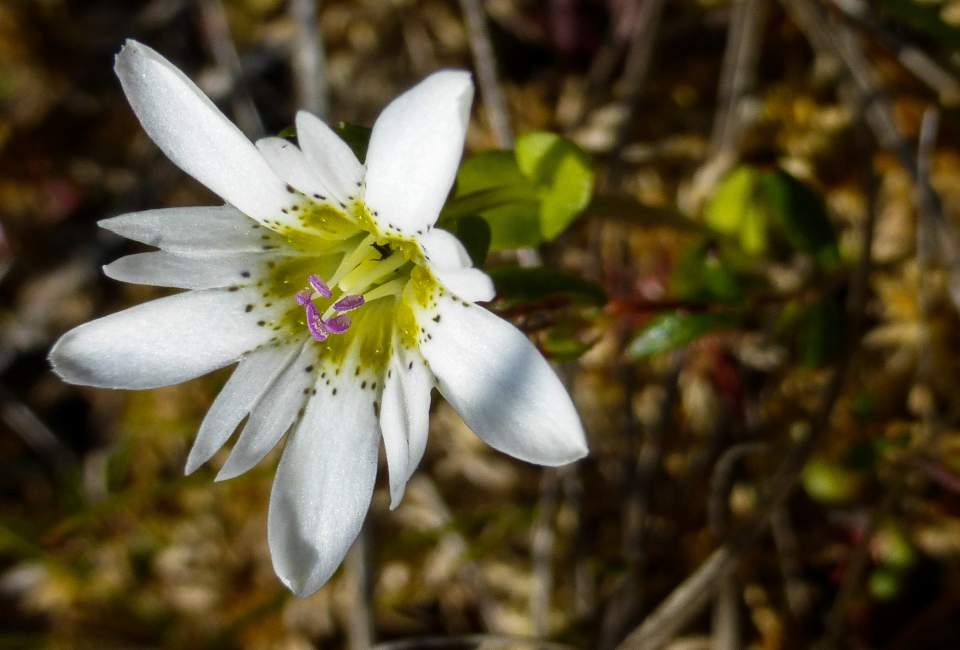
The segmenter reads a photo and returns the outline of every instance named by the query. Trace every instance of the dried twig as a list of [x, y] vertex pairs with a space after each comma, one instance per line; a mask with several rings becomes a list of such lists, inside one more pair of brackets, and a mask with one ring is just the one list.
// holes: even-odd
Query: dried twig
[[549, 623], [551, 599], [553, 592], [553, 555], [555, 536], [553, 521], [557, 510], [563, 469], [544, 469], [541, 479], [537, 513], [533, 526], [531, 546], [533, 573], [533, 586], [530, 597], [530, 610], [534, 633], [537, 637], [545, 637], [549, 635], [550, 629]]
[[640, 102], [648, 73], [653, 59], [654, 48], [661, 21], [665, 0], [645, 0], [638, 13], [637, 20], [638, 26], [628, 52], [622, 81], [623, 103], [627, 110], [624, 118], [617, 128], [611, 153], [612, 162], [609, 177], [609, 185], [614, 186], [618, 183], [621, 164], [621, 155], [634, 125], [633, 117]]
[[478, 0], [460, 0], [461, 9], [467, 26], [468, 36], [482, 97], [492, 131], [498, 146], [502, 148], [510, 148], [513, 141], [509, 117], [505, 100], [498, 79], [496, 61], [484, 12]]
[[323, 42], [318, 23], [318, 0], [289, 0], [289, 13], [295, 28], [294, 37], [291, 48], [292, 69], [298, 106], [314, 113], [323, 119], [329, 115], [329, 103], [328, 88], [325, 70], [325, 60]]
[[346, 561], [346, 577], [349, 583], [350, 601], [349, 609], [346, 614], [347, 620], [347, 638], [349, 650], [365, 650], [371, 647], [374, 637], [373, 615], [371, 609], [373, 580], [370, 569], [370, 538], [367, 526], [364, 526], [349, 552]]
[[735, 151], [742, 131], [743, 117], [743, 100], [755, 84], [763, 33], [763, 28], [768, 8], [768, 0], [740, 0], [734, 4], [730, 20], [719, 88], [718, 104], [710, 146], [711, 157]]
[[251, 95], [246, 85], [240, 58], [231, 34], [226, 12], [222, 0], [202, 0], [199, 6], [204, 29], [212, 56], [216, 64], [230, 79], [233, 91], [233, 108], [237, 124], [246, 135], [253, 138], [264, 133], [263, 124]]
[[856, 26], [872, 34], [884, 47], [893, 52], [899, 62], [919, 79], [937, 92], [941, 101], [953, 105], [960, 103], [960, 81], [955, 74], [921, 49], [905, 41], [895, 32], [886, 28], [872, 15], [870, 5], [863, 0], [831, 0], [833, 5], [840, 11], [842, 16]]

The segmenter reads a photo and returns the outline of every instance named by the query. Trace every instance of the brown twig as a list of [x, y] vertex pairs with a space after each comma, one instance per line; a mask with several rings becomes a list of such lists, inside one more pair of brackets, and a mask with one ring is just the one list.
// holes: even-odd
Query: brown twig
[[546, 637], [551, 632], [549, 623], [551, 599], [554, 590], [553, 567], [553, 556], [555, 533], [553, 522], [558, 506], [563, 469], [548, 468], [544, 470], [541, 477], [537, 513], [533, 526], [531, 538], [531, 551], [533, 570], [533, 586], [530, 596], [530, 614], [535, 636]]
[[744, 100], [755, 84], [760, 51], [764, 32], [763, 28], [768, 8], [768, 0], [739, 0], [733, 7], [728, 30], [727, 43], [723, 61], [719, 90], [718, 103], [711, 140], [710, 152], [712, 157], [736, 151], [742, 130]]
[[497, 65], [484, 12], [478, 0], [459, 0], [466, 25], [479, 85], [490, 126], [498, 147], [503, 148], [512, 148], [513, 138], [506, 103], [498, 80]]
[[233, 91], [233, 108], [238, 126], [249, 137], [257, 137], [264, 132], [263, 124], [246, 84], [239, 55], [232, 37], [226, 12], [222, 0], [202, 0], [199, 6], [202, 20], [210, 51], [216, 65], [229, 77]]
[[612, 162], [608, 180], [609, 186], [614, 187], [618, 184], [622, 162], [621, 155], [634, 126], [633, 117], [640, 102], [647, 77], [652, 63], [655, 43], [660, 26], [665, 0], [645, 0], [638, 11], [637, 20], [638, 26], [627, 54], [622, 81], [622, 103], [626, 106], [625, 116], [617, 128], [611, 153]]
[[371, 610], [373, 580], [370, 569], [371, 563], [370, 538], [366, 524], [358, 536], [346, 559], [346, 579], [348, 580], [350, 597], [349, 608], [346, 614], [347, 624], [346, 629], [348, 650], [365, 650], [371, 647], [374, 639], [374, 631], [373, 614]]
[[901, 65], [937, 93], [942, 102], [953, 105], [960, 103], [960, 81], [955, 74], [921, 49], [905, 41], [896, 33], [885, 28], [871, 13], [871, 6], [863, 0], [830, 0], [842, 16], [852, 24], [876, 37], [880, 44], [894, 54]]
[[327, 81], [325, 71], [325, 60], [323, 42], [318, 23], [318, 0], [289, 0], [288, 10], [295, 29], [293, 41], [291, 45], [291, 61], [298, 107], [312, 112], [323, 119], [329, 115], [329, 102]]

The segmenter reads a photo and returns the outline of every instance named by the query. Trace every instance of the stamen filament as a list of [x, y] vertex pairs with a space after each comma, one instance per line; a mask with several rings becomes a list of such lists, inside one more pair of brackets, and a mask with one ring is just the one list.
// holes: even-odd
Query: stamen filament
[[337, 286], [343, 276], [351, 272], [360, 264], [366, 260], [376, 255], [376, 251], [372, 246], [376, 238], [372, 235], [368, 235], [354, 250], [344, 256], [333, 275], [329, 281], [329, 286]]
[[407, 282], [407, 278], [398, 278], [381, 285], [375, 288], [363, 295], [366, 303], [369, 303], [381, 298], [396, 296], [401, 294]]
[[359, 265], [339, 282], [340, 288], [346, 293], [362, 293], [365, 288], [385, 277], [403, 265], [407, 260], [401, 253], [397, 252], [383, 260], [375, 261], [366, 261]]

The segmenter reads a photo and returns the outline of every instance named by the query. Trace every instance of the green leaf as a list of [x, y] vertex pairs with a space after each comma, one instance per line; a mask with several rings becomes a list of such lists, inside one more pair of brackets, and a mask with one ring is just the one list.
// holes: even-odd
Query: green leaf
[[289, 125], [280, 131], [277, 135], [279, 137], [289, 139], [296, 139], [297, 135], [297, 131], [295, 125]]
[[560, 361], [569, 361], [577, 359], [589, 350], [592, 346], [580, 339], [577, 335], [577, 329], [569, 324], [562, 324], [550, 329], [547, 334], [541, 341], [541, 348], [552, 359]]
[[785, 237], [794, 248], [811, 255], [825, 268], [832, 269], [840, 265], [840, 256], [836, 237], [822, 198], [803, 183], [784, 171], [777, 170], [760, 175], [758, 188], [765, 203], [769, 215], [777, 221]]
[[515, 147], [517, 163], [522, 174], [533, 182], [540, 191], [541, 198], [540, 219], [541, 232], [546, 240], [552, 240], [564, 231], [588, 205], [593, 192], [594, 176], [589, 156], [571, 141], [549, 132], [531, 132], [518, 138]]
[[600, 306], [606, 303], [606, 295], [601, 287], [581, 277], [545, 268], [498, 267], [488, 271], [497, 290], [497, 298], [514, 303], [530, 302], [557, 297], [563, 297], [577, 304]]
[[458, 173], [455, 196], [445, 207], [441, 218], [446, 221], [460, 218], [466, 215], [480, 215], [488, 222], [491, 232], [490, 250], [502, 250], [536, 246], [542, 243], [539, 210], [540, 198], [535, 187], [520, 171], [512, 151], [489, 151], [471, 157], [462, 164]]
[[878, 567], [871, 571], [868, 581], [868, 586], [871, 596], [877, 600], [882, 601], [889, 601], [894, 599], [900, 594], [902, 587], [902, 580], [901, 573], [896, 570], [884, 567]]
[[677, 312], [660, 315], [654, 318], [636, 335], [627, 348], [627, 354], [634, 359], [642, 358], [681, 348], [710, 332], [731, 326], [734, 321], [730, 316], [715, 314], [693, 314]]
[[810, 255], [825, 269], [835, 269], [841, 262], [835, 233], [821, 197], [806, 185], [783, 170], [762, 171], [748, 166], [741, 166], [731, 171], [721, 182], [705, 208], [704, 214], [707, 225], [717, 232], [735, 239], [744, 253], [753, 256], [760, 256], [768, 253], [772, 243], [785, 244], [794, 250]]
[[741, 166], [730, 172], [721, 182], [705, 208], [705, 219], [707, 224], [719, 233], [737, 238], [743, 251], [750, 255], [762, 255], [767, 250], [767, 216], [757, 199], [757, 189], [761, 173], [751, 167]]
[[456, 221], [456, 235], [466, 249], [475, 267], [480, 268], [484, 265], [491, 244], [491, 229], [489, 223], [483, 218], [476, 216], [466, 216]]
[[809, 367], [820, 367], [836, 358], [839, 354], [844, 340], [844, 309], [837, 296], [832, 295], [819, 300], [806, 308], [799, 317], [797, 337], [798, 356], [803, 364]]
[[461, 196], [496, 187], [520, 184], [527, 185], [527, 180], [518, 167], [515, 156], [508, 150], [495, 150], [480, 153], [470, 157], [463, 162], [457, 174], [456, 196]]
[[368, 127], [361, 126], [341, 121], [337, 123], [334, 129], [339, 136], [346, 142], [361, 163], [365, 161], [367, 149], [372, 129]]
[[819, 459], [814, 459], [807, 463], [802, 472], [802, 482], [805, 490], [812, 499], [822, 503], [835, 504], [849, 501], [859, 494], [862, 484], [860, 476], [842, 466]]
[[700, 239], [686, 249], [674, 269], [671, 280], [672, 289], [679, 298], [686, 300], [710, 302], [733, 302], [742, 297], [738, 279], [724, 262], [712, 242], [706, 239]]

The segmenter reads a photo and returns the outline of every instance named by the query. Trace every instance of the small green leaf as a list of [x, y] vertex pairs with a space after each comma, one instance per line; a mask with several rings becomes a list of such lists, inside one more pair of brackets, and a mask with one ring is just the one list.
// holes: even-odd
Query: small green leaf
[[365, 160], [367, 149], [372, 129], [368, 127], [361, 126], [341, 121], [336, 124], [335, 131], [348, 145], [362, 164]]
[[814, 257], [822, 267], [832, 269], [840, 265], [840, 255], [834, 230], [829, 218], [822, 198], [803, 183], [781, 169], [762, 174], [759, 178], [759, 189], [769, 215], [778, 223], [784, 236], [793, 247]]
[[593, 192], [594, 176], [589, 156], [571, 141], [549, 132], [531, 132], [518, 138], [515, 147], [516, 160], [522, 174], [533, 182], [541, 194], [540, 222], [541, 232], [546, 240], [552, 240], [564, 231], [589, 204]]
[[480, 153], [470, 157], [463, 162], [457, 174], [456, 196], [461, 196], [496, 187], [519, 184], [527, 184], [527, 180], [518, 167], [515, 156], [508, 150], [495, 150]]
[[541, 348], [551, 358], [558, 361], [569, 361], [577, 359], [591, 348], [591, 344], [583, 342], [577, 335], [577, 329], [568, 324], [562, 324], [550, 329], [541, 342]]
[[741, 295], [738, 279], [724, 262], [712, 242], [700, 238], [683, 253], [672, 274], [671, 283], [674, 293], [680, 298], [686, 300], [710, 302], [733, 302], [739, 299]]
[[871, 595], [876, 599], [882, 601], [889, 601], [895, 599], [901, 591], [902, 585], [901, 575], [898, 571], [883, 567], [880, 567], [873, 570], [870, 574], [868, 582], [868, 587]]
[[282, 138], [291, 139], [296, 139], [297, 135], [297, 131], [295, 125], [290, 125], [281, 130], [277, 135]]
[[636, 336], [628, 346], [627, 353], [630, 357], [637, 359], [674, 350], [686, 346], [706, 334], [719, 329], [730, 327], [734, 322], [730, 316], [715, 314], [693, 314], [676, 312], [660, 315], [651, 320]]
[[466, 249], [475, 267], [481, 268], [485, 262], [491, 241], [491, 229], [489, 224], [485, 219], [475, 216], [466, 216], [456, 221], [456, 235]]
[[820, 367], [836, 358], [840, 353], [844, 339], [844, 310], [837, 297], [833, 295], [824, 298], [807, 307], [800, 315], [798, 324], [797, 343], [798, 355], [803, 364], [809, 367]]
[[527, 178], [522, 175], [512, 151], [489, 151], [470, 157], [462, 164], [458, 173], [455, 195], [444, 209], [442, 219], [446, 221], [460, 218], [466, 215], [479, 215], [488, 221], [491, 232], [490, 250], [502, 250], [537, 246], [543, 242], [540, 225], [540, 200], [537, 190]]
[[600, 306], [606, 303], [606, 295], [602, 288], [588, 280], [552, 269], [543, 268], [499, 267], [488, 271], [497, 290], [498, 298], [509, 302], [518, 303], [534, 301], [557, 297], [562, 297], [578, 304]]
[[721, 182], [705, 208], [704, 216], [707, 224], [719, 233], [737, 238], [743, 251], [750, 255], [762, 255], [767, 250], [767, 216], [757, 200], [757, 191], [760, 173], [751, 167], [741, 166], [730, 172]]
[[858, 494], [862, 485], [859, 475], [838, 464], [831, 463], [817, 458], [807, 463], [803, 470], [802, 481], [805, 490], [812, 499], [819, 502], [832, 504], [845, 502], [850, 500]]

